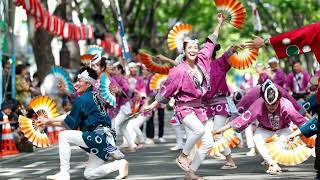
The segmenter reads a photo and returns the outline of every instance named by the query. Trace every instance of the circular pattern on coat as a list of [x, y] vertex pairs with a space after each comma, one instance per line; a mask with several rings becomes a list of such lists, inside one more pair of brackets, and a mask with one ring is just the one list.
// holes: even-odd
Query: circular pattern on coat
[[299, 51], [299, 47], [296, 45], [291, 45], [287, 47], [286, 49], [286, 53], [289, 57], [290, 56], [298, 55], [300, 50]]
[[291, 42], [292, 41], [288, 38], [284, 38], [282, 41], [283, 44], [286, 45], [290, 44]]
[[316, 127], [315, 123], [314, 125], [313, 123], [311, 126], [310, 124], [310, 129], [314, 130]]
[[100, 151], [96, 148], [91, 148], [90, 151], [90, 153], [94, 154], [98, 154], [99, 152]]
[[109, 154], [107, 154], [109, 153], [105, 154], [105, 159], [108, 159], [109, 158]]
[[91, 136], [87, 136], [87, 140], [91, 141], [92, 139], [92, 137]]
[[95, 137], [95, 142], [99, 144], [103, 143], [102, 142], [102, 138], [101, 138], [98, 136]]
[[248, 121], [251, 117], [252, 114], [251, 113], [248, 109], [247, 111], [242, 114], [241, 117], [244, 121]]
[[216, 108], [217, 113], [218, 112], [222, 111], [223, 107], [221, 105], [217, 105]]

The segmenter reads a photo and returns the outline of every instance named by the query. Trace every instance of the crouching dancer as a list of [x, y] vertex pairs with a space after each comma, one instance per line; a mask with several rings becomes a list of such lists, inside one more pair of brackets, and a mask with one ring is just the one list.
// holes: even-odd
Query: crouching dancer
[[[96, 83], [97, 75], [93, 69], [89, 68], [82, 68], [79, 73], [77, 83], [77, 92], [80, 96], [73, 101], [71, 112], [55, 118], [48, 118], [40, 119], [36, 122], [40, 125], [44, 125], [63, 126], [71, 130], [65, 130], [59, 133], [59, 146], [60, 168], [60, 172], [54, 175], [47, 176], [47, 179], [64, 180], [69, 180], [70, 176], [69, 172], [71, 151], [70, 144], [76, 144], [89, 153], [89, 159], [84, 172], [84, 177], [88, 179], [94, 179], [103, 177], [114, 171], [119, 171], [119, 175], [115, 179], [120, 179], [125, 178], [128, 174], [128, 162], [124, 159], [124, 155], [117, 148], [114, 141], [115, 137], [115, 133], [110, 129], [111, 125], [111, 121], [102, 102], [98, 97], [96, 93], [92, 91], [92, 87]], [[109, 156], [112, 156], [116, 160], [107, 164], [103, 163], [108, 160]]]

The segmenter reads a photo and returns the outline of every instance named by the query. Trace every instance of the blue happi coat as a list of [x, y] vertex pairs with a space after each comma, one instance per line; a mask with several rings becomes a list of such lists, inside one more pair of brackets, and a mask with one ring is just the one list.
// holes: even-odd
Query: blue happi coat
[[107, 143], [106, 135], [103, 130], [103, 127], [111, 127], [111, 120], [108, 115], [102, 100], [98, 98], [97, 93], [93, 92], [92, 88], [89, 88], [79, 97], [73, 100], [72, 104], [72, 108], [70, 114], [65, 118], [64, 123], [66, 127], [73, 130], [77, 130], [78, 128], [83, 132], [82, 137], [84, 141], [88, 148], [82, 147], [81, 148], [90, 153], [93, 153], [101, 159], [107, 161], [110, 152], [114, 151], [117, 148], [113, 146], [108, 142]]

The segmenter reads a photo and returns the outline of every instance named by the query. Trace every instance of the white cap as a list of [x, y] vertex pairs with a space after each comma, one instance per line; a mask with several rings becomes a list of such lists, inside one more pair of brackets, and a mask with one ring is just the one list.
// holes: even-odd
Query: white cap
[[128, 68], [132, 68], [137, 67], [137, 64], [135, 62], [131, 62], [129, 63], [128, 64]]
[[279, 60], [275, 57], [271, 57], [273, 58], [269, 59], [268, 63], [279, 63]]

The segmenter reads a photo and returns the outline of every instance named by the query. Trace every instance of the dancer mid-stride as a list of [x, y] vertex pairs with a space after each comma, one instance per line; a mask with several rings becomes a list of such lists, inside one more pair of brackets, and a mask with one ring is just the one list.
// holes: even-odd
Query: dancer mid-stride
[[159, 92], [156, 97], [156, 101], [144, 108], [145, 111], [150, 110], [156, 107], [161, 103], [167, 103], [172, 96], [175, 100], [175, 104], [174, 108], [177, 119], [185, 126], [188, 134], [186, 142], [182, 152], [176, 160], [177, 164], [184, 170], [187, 171], [185, 179], [203, 179], [194, 174], [202, 160], [197, 154], [190, 164], [188, 157], [191, 150], [198, 140], [202, 139], [204, 147], [211, 148], [213, 143], [211, 132], [205, 129], [208, 129], [206, 112], [201, 102], [202, 97], [210, 88], [209, 69], [210, 71], [210, 61], [215, 45], [216, 40], [221, 26], [224, 20], [223, 14], [218, 14], [217, 19], [218, 23], [213, 34], [208, 36], [207, 40], [203, 48], [199, 52], [198, 40], [189, 38], [185, 38], [183, 45], [184, 61], [171, 69], [167, 79], [161, 87]]
[[[104, 107], [103, 102], [93, 90], [93, 86], [96, 82], [97, 78], [97, 73], [92, 69], [87, 67], [81, 69], [79, 72], [78, 79], [76, 83], [77, 87], [77, 92], [80, 96], [73, 101], [72, 108], [69, 113], [53, 118], [46, 118], [40, 119], [36, 122], [40, 125], [63, 126], [71, 130], [65, 130], [59, 133], [59, 146], [60, 168], [60, 172], [54, 175], [47, 176], [47, 179], [62, 180], [69, 180], [70, 176], [69, 172], [70, 168], [71, 144], [77, 145], [89, 153], [89, 159], [84, 172], [84, 177], [88, 179], [94, 179], [103, 177], [114, 171], [119, 171], [119, 175], [115, 179], [120, 179], [125, 178], [128, 174], [128, 162], [124, 159], [124, 155], [116, 148], [114, 140], [115, 133], [110, 129], [111, 125], [111, 121]], [[108, 160], [109, 156], [111, 156], [115, 159], [122, 159], [105, 164], [104, 162]]]

